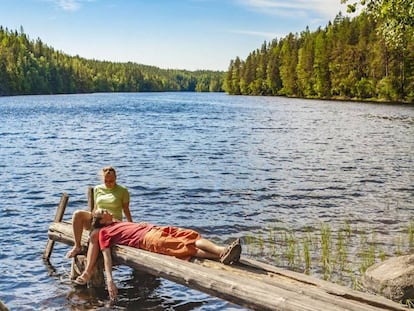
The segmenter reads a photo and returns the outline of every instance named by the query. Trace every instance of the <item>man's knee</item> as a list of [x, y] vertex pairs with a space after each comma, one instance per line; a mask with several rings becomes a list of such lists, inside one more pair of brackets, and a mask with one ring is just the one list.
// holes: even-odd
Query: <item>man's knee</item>
[[91, 222], [92, 218], [92, 214], [88, 211], [82, 210], [77, 210], [73, 213], [72, 220], [73, 224], [75, 225], [84, 227], [85, 229], [89, 229], [90, 227]]
[[91, 213], [89, 211], [81, 210], [76, 210], [73, 214], [74, 215], [72, 217], [74, 221], [75, 219], [79, 221], [90, 220], [92, 217]]

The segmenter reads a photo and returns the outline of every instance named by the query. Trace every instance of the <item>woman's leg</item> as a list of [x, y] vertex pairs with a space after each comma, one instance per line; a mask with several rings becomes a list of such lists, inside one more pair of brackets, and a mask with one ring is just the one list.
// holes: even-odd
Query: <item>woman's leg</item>
[[89, 211], [83, 210], [78, 210], [73, 213], [72, 219], [72, 223], [74, 238], [74, 245], [73, 247], [66, 255], [67, 258], [71, 258], [75, 256], [81, 252], [81, 239], [83, 231], [83, 229], [90, 229], [90, 225], [92, 217], [92, 215]]
[[221, 246], [219, 246], [209, 240], [202, 238], [198, 240], [197, 240], [195, 244], [197, 248], [197, 250], [196, 257], [214, 259], [219, 259], [221, 255], [225, 252], [226, 248]]
[[86, 282], [90, 280], [94, 268], [98, 257], [100, 248], [99, 247], [99, 229], [96, 229], [91, 232], [88, 250], [86, 262], [86, 266], [84, 271], [78, 279], [81, 278], [83, 282], [87, 283]]
[[221, 247], [206, 239], [200, 238], [202, 239], [197, 240], [195, 244], [197, 248], [197, 253], [196, 251], [195, 257], [211, 259], [219, 259], [221, 263], [228, 264], [234, 262], [238, 262], [240, 258], [241, 248], [240, 239], [237, 239], [227, 247]]

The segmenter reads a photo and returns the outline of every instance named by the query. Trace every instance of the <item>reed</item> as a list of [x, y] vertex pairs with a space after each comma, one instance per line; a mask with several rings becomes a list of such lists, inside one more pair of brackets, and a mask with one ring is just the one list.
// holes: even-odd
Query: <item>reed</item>
[[414, 222], [412, 221], [411, 220], [408, 226], [408, 242], [410, 251], [412, 251], [414, 248]]
[[290, 233], [287, 237], [287, 253], [288, 265], [292, 267], [296, 266], [295, 265], [296, 249], [297, 241], [294, 234], [291, 231]]
[[331, 257], [331, 241], [332, 243], [331, 234], [331, 229], [329, 225], [322, 223], [321, 226], [321, 257], [323, 276], [325, 280], [329, 279], [332, 272]]
[[306, 236], [303, 238], [302, 243], [303, 252], [305, 265], [305, 273], [309, 274], [311, 269], [311, 242], [312, 244], [310, 233], [308, 232]]
[[344, 231], [339, 230], [337, 234], [336, 245], [336, 252], [337, 256], [336, 261], [339, 265], [340, 271], [345, 271], [345, 270], [347, 266], [348, 256], [348, 252], [344, 235]]
[[410, 222], [401, 232], [406, 232], [406, 237], [401, 234], [395, 238], [393, 247], [388, 246], [386, 251], [382, 240], [377, 238], [377, 233], [364, 229], [353, 228], [348, 222], [334, 232], [329, 224], [322, 223], [318, 229], [313, 231], [311, 227], [304, 231], [293, 231], [283, 228], [270, 228], [253, 235], [245, 236], [244, 240], [245, 248], [244, 252], [255, 257], [262, 257], [266, 260], [273, 260], [276, 265], [284, 266], [290, 269], [318, 275], [326, 280], [344, 282], [349, 286], [356, 289], [360, 287], [360, 278], [367, 268], [379, 260], [384, 261], [387, 257], [409, 253], [414, 247], [414, 222]]

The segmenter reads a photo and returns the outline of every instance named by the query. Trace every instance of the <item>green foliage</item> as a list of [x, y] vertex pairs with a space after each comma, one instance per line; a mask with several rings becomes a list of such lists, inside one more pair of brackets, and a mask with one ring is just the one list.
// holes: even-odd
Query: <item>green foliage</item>
[[313, 32], [308, 29], [300, 34], [290, 34], [279, 40], [274, 40], [269, 44], [265, 42], [261, 49], [254, 50], [244, 61], [238, 58], [230, 63], [224, 88], [229, 94], [240, 95], [276, 95], [295, 96], [309, 98], [323, 98], [358, 99], [414, 102], [414, 36], [406, 31], [398, 49], [388, 44], [385, 36], [378, 30], [381, 24], [372, 15], [363, 13], [354, 18], [346, 17], [340, 14], [324, 28], [320, 28]]
[[0, 26], [0, 95], [43, 94], [78, 93], [103, 92], [142, 92], [165, 91], [183, 91], [218, 92], [222, 90], [225, 73], [216, 71], [200, 71], [170, 70], [128, 62], [129, 63], [117, 63], [85, 59], [78, 56], [72, 57], [47, 46], [39, 38], [35, 41], [29, 39], [23, 31], [10, 31]]
[[[377, 30], [385, 39], [389, 47], [400, 49], [400, 48], [404, 48], [407, 37], [412, 39], [414, 30], [414, 6], [412, 0], [361, 0], [358, 2], [354, 2], [348, 5], [348, 12], [356, 12], [358, 5], [362, 6], [364, 11], [373, 16], [379, 24]], [[346, 3], [351, 0], [341, 0], [342, 3]]]

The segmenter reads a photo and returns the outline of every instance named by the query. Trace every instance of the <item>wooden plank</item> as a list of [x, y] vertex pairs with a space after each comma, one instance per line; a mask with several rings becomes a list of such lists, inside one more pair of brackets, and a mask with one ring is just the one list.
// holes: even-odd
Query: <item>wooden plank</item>
[[[63, 218], [64, 212], [65, 212], [69, 197], [67, 193], [63, 193], [55, 215], [54, 221], [57, 222], [61, 222]], [[52, 253], [55, 241], [51, 239], [48, 239], [43, 255], [43, 259], [47, 261], [50, 259], [51, 253]]]
[[[403, 306], [382, 297], [367, 294], [334, 284], [303, 274], [285, 270], [249, 259], [242, 259], [240, 263], [236, 265], [226, 266], [214, 261], [197, 259], [192, 262], [187, 262], [168, 256], [153, 253], [125, 246], [115, 246], [112, 250], [114, 263], [127, 265], [135, 269], [171, 280], [175, 282], [254, 310], [307, 310], [311, 311], [320, 310], [340, 310], [361, 311], [384, 310], [406, 310]], [[73, 244], [73, 237], [70, 223], [53, 223], [49, 229], [49, 238], [68, 244]], [[82, 241], [87, 241], [87, 233], [82, 236]]]

